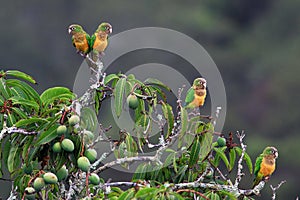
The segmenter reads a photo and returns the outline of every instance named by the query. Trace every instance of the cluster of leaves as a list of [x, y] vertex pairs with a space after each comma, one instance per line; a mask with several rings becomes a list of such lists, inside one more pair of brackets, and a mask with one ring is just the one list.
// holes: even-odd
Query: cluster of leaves
[[[28, 187], [33, 186], [35, 179], [42, 177], [49, 172], [55, 173], [58, 177], [59, 182], [66, 178], [66, 174], [60, 177], [61, 169], [67, 168], [66, 173], [78, 172], [78, 166], [77, 159], [85, 153], [84, 145], [88, 144], [93, 138], [93, 133], [96, 129], [95, 122], [97, 118], [94, 112], [87, 108], [82, 109], [81, 121], [78, 126], [79, 118], [77, 120], [71, 109], [67, 110], [75, 96], [68, 88], [60, 87], [49, 88], [40, 95], [26, 82], [35, 83], [34, 79], [28, 75], [19, 71], [11, 70], [0, 72], [0, 113], [1, 121], [0, 125], [1, 133], [1, 149], [0, 156], [2, 161], [0, 165], [1, 176], [3, 176], [3, 167], [7, 168], [11, 176], [14, 180], [14, 186], [21, 197], [26, 193], [34, 191], [28, 191]], [[49, 199], [56, 199], [59, 189], [57, 183], [51, 186], [47, 186], [47, 190], [52, 191], [47, 193]], [[44, 178], [46, 183], [48, 178]]]
[[[124, 191], [119, 187], [103, 188], [104, 180], [95, 173], [90, 169], [91, 163], [96, 161], [97, 154], [93, 148], [95, 134], [99, 140], [98, 122], [96, 113], [86, 106], [80, 109], [80, 119], [75, 113], [73, 102], [80, 101], [69, 89], [62, 87], [49, 88], [40, 95], [26, 82], [35, 83], [34, 79], [18, 70], [0, 71], [0, 98], [1, 160], [0, 167], [2, 176], [3, 167], [7, 168], [14, 180], [14, 186], [20, 197], [32, 195], [44, 199], [56, 199], [68, 195], [75, 195], [79, 198], [89, 196], [96, 198], [123, 199], [178, 199], [191, 198], [193, 194], [201, 194], [206, 198], [216, 199], [225, 198], [235, 199], [234, 195], [225, 190], [211, 190], [211, 188], [199, 187], [183, 190], [177, 189], [176, 184], [196, 181], [203, 175], [201, 182], [228, 185], [228, 179], [219, 179], [217, 169], [224, 167], [230, 173], [237, 162], [237, 158], [242, 155], [242, 149], [237, 145], [233, 143], [232, 137], [226, 138], [220, 137], [217, 142], [213, 142], [214, 134], [214, 128], [211, 119], [194, 113], [192, 115], [179, 103], [175, 111], [167, 101], [166, 92], [173, 92], [159, 80], [149, 78], [143, 82], [136, 79], [134, 75], [112, 74], [106, 76], [101, 85], [96, 89], [93, 101], [97, 112], [101, 111], [101, 102], [113, 95], [115, 112], [118, 118], [124, 109], [124, 102], [127, 101], [129, 107], [135, 123], [131, 134], [125, 130], [120, 131], [120, 139], [114, 143], [112, 150], [117, 160], [126, 159], [120, 163], [122, 167], [128, 168], [130, 163], [125, 160], [132, 157], [138, 158], [151, 145], [156, 147], [154, 159], [143, 162], [138, 166], [132, 178], [132, 187]], [[154, 123], [160, 127], [160, 137], [154, 144], [149, 142], [149, 134]], [[245, 152], [244, 159], [251, 174], [253, 169], [249, 155]], [[71, 184], [75, 184], [79, 192], [71, 192]], [[59, 180], [49, 180], [49, 172]], [[37, 180], [47, 183], [35, 187]], [[162, 153], [167, 159], [162, 160]], [[211, 173], [206, 173], [211, 169]]]

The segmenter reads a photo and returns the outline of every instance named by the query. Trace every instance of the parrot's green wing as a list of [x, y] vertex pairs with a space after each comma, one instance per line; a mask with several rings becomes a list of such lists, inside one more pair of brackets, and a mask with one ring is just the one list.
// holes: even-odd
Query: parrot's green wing
[[255, 164], [255, 167], [254, 172], [255, 176], [257, 176], [259, 171], [260, 171], [261, 164], [263, 159], [263, 155], [259, 155], [261, 156], [257, 157]]
[[261, 167], [262, 159], [263, 161], [263, 156], [262, 154], [258, 157], [257, 158], [255, 164], [254, 175], [255, 173], [255, 179], [254, 179], [252, 188], [253, 188], [257, 185], [258, 185], [261, 180], [262, 180], [263, 176], [261, 173], [259, 173]]
[[90, 44], [91, 40], [91, 38], [89, 34], [85, 33], [85, 36], [88, 43], [89, 48], [88, 52], [85, 53], [89, 53], [91, 51], [92, 47]]
[[195, 89], [191, 88], [187, 91], [187, 93], [185, 101], [185, 106], [186, 106], [191, 103], [194, 99], [194, 90]]
[[90, 49], [93, 49], [93, 46], [96, 39], [96, 35], [94, 34], [90, 37], [89, 41]]

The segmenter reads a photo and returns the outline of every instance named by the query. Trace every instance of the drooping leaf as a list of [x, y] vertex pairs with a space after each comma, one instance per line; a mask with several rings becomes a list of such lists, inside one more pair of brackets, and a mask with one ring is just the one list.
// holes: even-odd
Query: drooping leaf
[[144, 83], [144, 84], [149, 85], [156, 85], [165, 89], [171, 92], [172, 92], [171, 88], [170, 88], [159, 80], [157, 79], [151, 78], [149, 78], [145, 80]]
[[184, 142], [183, 138], [187, 133], [186, 134], [188, 127], [188, 114], [185, 108], [181, 107], [181, 112], [180, 110], [181, 116], [181, 128], [180, 132], [179, 139], [178, 147], [180, 148], [182, 144], [183, 140]]
[[27, 136], [26, 138], [25, 136], [26, 142], [23, 147], [22, 150], [22, 157], [26, 164], [28, 164], [28, 160], [27, 157], [28, 159], [28, 154], [30, 149], [29, 149], [32, 144], [32, 142], [34, 138], [34, 136]]
[[75, 96], [70, 90], [70, 89], [63, 87], [54, 87], [46, 90], [42, 93], [40, 97], [43, 104], [46, 106], [51, 103], [52, 103], [57, 100], [64, 97], [71, 100], [71, 99], [75, 98]]
[[197, 162], [199, 158], [200, 147], [200, 143], [198, 138], [195, 138], [195, 139], [192, 145], [190, 152], [189, 167], [190, 167], [194, 166]]
[[12, 145], [14, 146], [11, 146], [8, 157], [7, 162], [8, 171], [11, 173], [15, 170], [17, 166], [16, 167], [16, 163], [19, 159], [20, 161], [20, 156], [19, 151], [20, 151], [18, 146]]
[[165, 118], [167, 121], [168, 128], [168, 132], [166, 137], [170, 137], [169, 136], [172, 132], [174, 125], [174, 117], [172, 108], [169, 104], [162, 102], [162, 108], [163, 114]]
[[147, 170], [146, 172], [147, 167], [145, 166], [148, 164], [142, 163], [136, 168], [136, 169], [134, 174], [132, 178], [133, 182], [135, 180], [145, 179], [145, 177]]
[[115, 102], [114, 100], [115, 106], [115, 111], [118, 118], [121, 115], [123, 103], [124, 92], [125, 88], [126, 80], [125, 78], [120, 78], [117, 83], [114, 90]]
[[4, 118], [4, 114], [0, 113], [0, 130], [4, 129], [3, 128]]
[[[208, 124], [205, 124], [204, 130], [202, 130], [201, 125], [200, 126], [201, 132], [200, 130], [196, 132], [200, 133], [204, 132], [203, 133], [201, 137], [202, 138], [201, 142], [200, 157], [200, 161], [204, 161], [202, 160], [205, 159], [211, 150], [212, 149], [213, 135], [214, 129], [211, 123], [206, 123]], [[205, 132], [202, 131], [204, 131], [205, 129]]]
[[6, 86], [6, 82], [5, 82], [4, 78], [1, 77], [0, 80], [0, 95], [2, 95], [5, 99], [9, 99], [10, 95], [11, 97], [11, 92], [9, 88], [9, 87]]
[[178, 183], [182, 182], [186, 174], [187, 168], [188, 170], [188, 165], [184, 165], [180, 167], [177, 174], [175, 178]]
[[120, 79], [118, 78], [120, 77], [115, 74], [110, 74], [106, 76], [104, 82], [105, 86], [106, 85], [111, 81], [115, 79]]
[[[250, 157], [245, 151], [244, 158], [244, 159], [248, 167], [250, 174], [254, 173], [253, 172], [253, 165]], [[234, 147], [235, 151], [237, 152], [240, 157], [242, 153], [242, 149], [239, 147]]]
[[24, 91], [29, 96], [33, 99], [39, 104], [41, 104], [41, 102], [40, 95], [30, 86], [26, 83], [22, 81], [15, 79], [10, 79], [6, 81], [7, 85], [11, 87], [16, 87]]
[[39, 134], [35, 146], [37, 146], [48, 143], [55, 139], [58, 135], [57, 134], [56, 128], [57, 130], [58, 125], [56, 125], [58, 124], [54, 125], [47, 130]]
[[148, 115], [146, 114], [141, 114], [136, 123], [137, 126], [142, 126], [140, 127], [146, 128], [147, 127], [150, 120]]
[[6, 74], [7, 75], [14, 76], [14, 77], [22, 79], [32, 83], [36, 84], [36, 81], [29, 75], [20, 71], [16, 70], [9, 70], [5, 72]]
[[230, 149], [229, 152], [229, 170], [230, 172], [233, 168], [235, 163], [236, 157], [236, 151], [234, 149]]
[[118, 199], [121, 200], [132, 200], [134, 196], [134, 192], [135, 193], [133, 188], [130, 189], [124, 192], [120, 195]]
[[22, 90], [16, 87], [12, 87], [11, 90], [12, 96], [18, 97], [26, 99], [29, 99], [30, 101], [30, 97]]
[[176, 152], [171, 152], [173, 153], [170, 153], [164, 161], [163, 166], [163, 167], [167, 167], [173, 163], [174, 159], [176, 159], [175, 154], [176, 156]]
[[98, 119], [96, 114], [94, 110], [88, 107], [85, 107], [81, 109], [81, 118], [80, 123], [81, 127], [92, 132], [95, 132], [97, 130], [98, 124]]
[[159, 189], [153, 187], [149, 188], [145, 187], [147, 188], [143, 188], [141, 189], [135, 194], [135, 198], [146, 199], [146, 198], [149, 199], [154, 199], [155, 191]]
[[214, 150], [223, 161], [225, 165], [227, 168], [228, 169], [230, 169], [230, 167], [228, 159], [224, 151], [225, 151], [226, 147], [221, 147], [223, 148], [214, 148]]
[[16, 122], [16, 118], [14, 114], [8, 113], [7, 116], [7, 126], [9, 127], [13, 126]]
[[12, 100], [12, 104], [15, 105], [19, 105], [24, 107], [25, 108], [27, 107], [35, 110], [36, 111], [40, 110], [39, 109], [39, 107], [38, 103], [35, 102], [35, 101], [22, 98], [23, 97], [19, 97], [13, 96], [15, 97], [11, 97], [10, 100]]
[[125, 139], [126, 146], [127, 152], [127, 157], [131, 157], [139, 155], [138, 154], [137, 150], [138, 151], [137, 145], [132, 136], [128, 134]]
[[32, 117], [33, 118], [26, 119], [22, 119], [18, 121], [15, 125], [15, 126], [19, 128], [20, 127], [22, 127], [37, 123], [38, 124], [43, 124], [48, 122], [47, 120], [42, 118]]

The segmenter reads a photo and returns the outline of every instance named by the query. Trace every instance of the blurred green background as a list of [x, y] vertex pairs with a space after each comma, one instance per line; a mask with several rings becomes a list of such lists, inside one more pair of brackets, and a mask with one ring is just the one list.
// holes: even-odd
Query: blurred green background
[[[0, 38], [0, 61], [1, 69], [17, 69], [31, 74], [39, 84], [37, 88], [39, 92], [53, 86], [64, 86], [72, 88], [77, 71], [82, 61], [81, 57], [76, 54], [66, 28], [73, 23], [82, 24], [88, 32], [92, 33], [101, 21], [109, 21], [113, 26], [113, 34], [132, 28], [150, 26], [170, 28], [183, 33], [198, 41], [209, 53], [217, 65], [223, 78], [227, 94], [227, 116], [223, 133], [239, 130], [245, 130], [249, 154], [254, 158], [268, 145], [275, 145], [279, 151], [278, 167], [264, 191], [260, 199], [270, 199], [271, 193], [270, 184], [276, 185], [282, 180], [288, 180], [277, 192], [278, 199], [295, 199], [299, 194], [299, 174], [298, 169], [300, 165], [299, 147], [300, 139], [300, 110], [298, 106], [300, 99], [299, 89], [300, 85], [300, 68], [299, 64], [300, 50], [300, 1], [288, 0], [283, 1], [275, 0], [238, 0], [224, 1], [214, 0], [196, 1], [182, 1], [178, 0], [152, 1], [141, 0], [137, 1], [81, 1], [77, 0], [69, 1], [50, 1], [42, 3], [31, 0], [25, 1], [2, 1], [0, 9], [0, 23], [1, 27]], [[1, 181], [0, 197], [6, 199], [10, 189], [10, 184]]]

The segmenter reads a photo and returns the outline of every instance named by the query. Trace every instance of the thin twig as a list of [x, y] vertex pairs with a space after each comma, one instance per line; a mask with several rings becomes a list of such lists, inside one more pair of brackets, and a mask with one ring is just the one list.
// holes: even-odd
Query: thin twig
[[270, 186], [272, 190], [272, 200], [275, 200], [276, 198], [276, 191], [280, 188], [282, 184], [286, 183], [286, 180], [281, 181], [276, 187], [273, 187], [271, 184]]
[[245, 136], [244, 131], [240, 132], [238, 130], [237, 135], [237, 136], [240, 142], [242, 148], [242, 152], [240, 157], [238, 161], [238, 167], [237, 174], [234, 185], [237, 189], [238, 187], [244, 173], [242, 172], [243, 166], [242, 164], [246, 150], [246, 146], [247, 147], [243, 142], [243, 140]]

